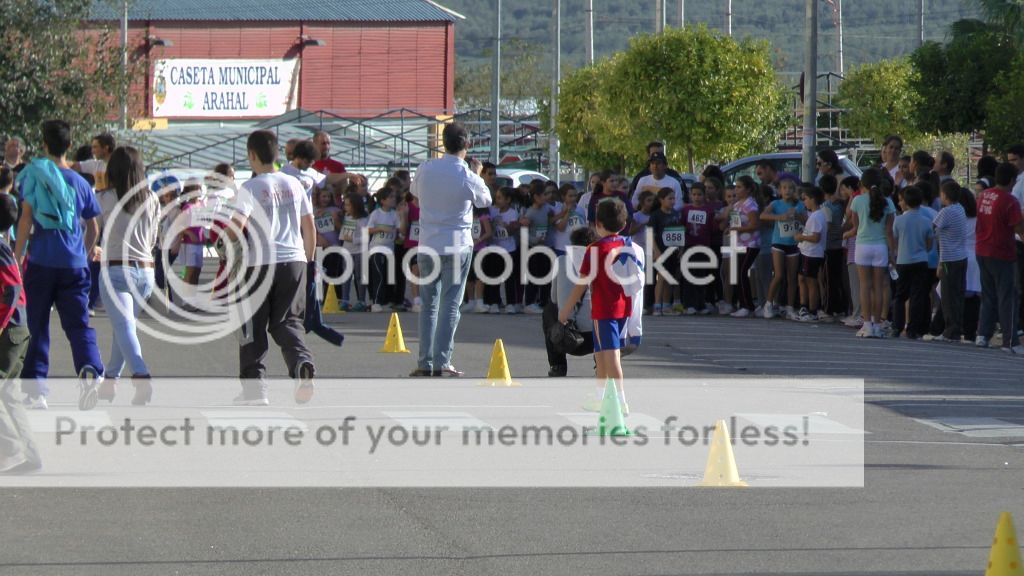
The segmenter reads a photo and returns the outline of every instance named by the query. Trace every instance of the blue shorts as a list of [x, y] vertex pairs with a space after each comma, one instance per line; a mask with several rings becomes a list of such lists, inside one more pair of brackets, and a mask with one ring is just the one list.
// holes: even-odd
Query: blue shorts
[[597, 352], [623, 349], [627, 344], [626, 329], [628, 318], [623, 318], [619, 319], [599, 320], [593, 320], [594, 328], [594, 351]]

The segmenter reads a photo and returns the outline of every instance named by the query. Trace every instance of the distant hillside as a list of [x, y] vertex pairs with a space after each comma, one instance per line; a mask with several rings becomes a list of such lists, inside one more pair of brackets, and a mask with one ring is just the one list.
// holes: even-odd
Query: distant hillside
[[[908, 53], [918, 46], [917, 0], [845, 0], [843, 5], [845, 67]], [[733, 32], [736, 37], [751, 36], [769, 39], [777, 51], [776, 66], [780, 73], [798, 76], [802, 65], [804, 2], [800, 0], [733, 0]], [[638, 33], [653, 32], [655, 0], [594, 0], [595, 52], [598, 58], [625, 48], [630, 37]], [[466, 20], [456, 23], [456, 51], [461, 65], [472, 64], [488, 53], [492, 36], [495, 0], [438, 0], [441, 4], [466, 16]], [[503, 0], [503, 37], [523, 39], [550, 54], [553, 0]], [[581, 65], [585, 57], [584, 0], [563, 0], [562, 56], [564, 65], [574, 67]], [[978, 15], [967, 2], [960, 0], [926, 0], [926, 40], [945, 39], [948, 24], [959, 19]], [[725, 25], [725, 0], [685, 0], [686, 24], [702, 22], [721, 30]], [[821, 35], [819, 71], [835, 70], [836, 36], [831, 7], [821, 0]], [[678, 0], [667, 0], [669, 25], [678, 22]]]

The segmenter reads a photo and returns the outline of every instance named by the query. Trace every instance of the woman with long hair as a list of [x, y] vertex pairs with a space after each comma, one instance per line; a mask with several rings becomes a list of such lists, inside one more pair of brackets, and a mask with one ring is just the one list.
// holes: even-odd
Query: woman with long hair
[[142, 304], [152, 294], [155, 283], [155, 265], [153, 255], [159, 227], [160, 203], [146, 184], [145, 168], [138, 150], [132, 147], [122, 146], [113, 151], [107, 167], [107, 181], [116, 194], [106, 194], [101, 197], [101, 206], [104, 217], [102, 264], [100, 282], [100, 294], [111, 321], [114, 336], [110, 359], [107, 364], [106, 379], [99, 389], [99, 397], [112, 402], [116, 391], [116, 383], [127, 361], [131, 371], [135, 392], [132, 405], [144, 405], [151, 400], [152, 390], [149, 370], [143, 358], [141, 346], [136, 333], [136, 321]]
[[[726, 230], [727, 234], [736, 233], [738, 237], [737, 245], [746, 249], [742, 254], [732, 256], [739, 259], [739, 308], [730, 316], [742, 318], [749, 317], [754, 313], [754, 299], [749, 273], [760, 252], [761, 243], [760, 234], [760, 214], [763, 201], [759, 201], [761, 194], [759, 187], [750, 176], [739, 176], [736, 182], [736, 190], [737, 198], [730, 211]], [[723, 278], [724, 282], [732, 282], [732, 278]], [[725, 245], [729, 242], [726, 238]]]
[[892, 260], [890, 248], [893, 244], [893, 226], [896, 209], [890, 197], [894, 186], [887, 173], [876, 168], [871, 168], [862, 173], [861, 184], [865, 192], [851, 201], [847, 216], [852, 228], [843, 237], [856, 237], [855, 262], [857, 266], [861, 305], [864, 324], [857, 333], [857, 337], [876, 338], [884, 337], [882, 325], [889, 286], [887, 271]]

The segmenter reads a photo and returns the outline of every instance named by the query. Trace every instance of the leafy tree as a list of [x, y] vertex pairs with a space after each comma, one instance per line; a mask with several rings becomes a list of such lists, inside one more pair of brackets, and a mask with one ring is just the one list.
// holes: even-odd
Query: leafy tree
[[1021, 99], [1024, 92], [1024, 54], [1019, 54], [1014, 61], [1010, 69], [996, 80], [994, 93], [989, 97], [985, 106], [988, 116], [988, 125], [985, 135], [986, 143], [998, 151], [1005, 151], [1007, 147], [1024, 142], [1024, 116], [1021, 112]]
[[946, 46], [933, 42], [926, 43], [909, 57], [918, 73], [911, 84], [922, 97], [916, 116], [919, 128], [926, 132], [970, 132], [984, 128], [986, 123], [986, 108], [982, 105], [992, 91], [995, 78], [1008, 69], [1015, 50], [1011, 41], [987, 25], [970, 20], [957, 22], [951, 29], [952, 39]]
[[40, 122], [53, 118], [67, 119], [79, 134], [90, 134], [106, 124], [119, 108], [122, 82], [121, 53], [116, 39], [109, 29], [94, 34], [82, 32], [82, 24], [92, 3], [88, 0], [0, 0], [0, 63], [0, 132], [22, 136], [30, 145], [38, 139]]
[[907, 58], [900, 58], [862, 65], [851, 70], [840, 85], [836, 99], [836, 104], [845, 110], [841, 117], [841, 125], [859, 137], [868, 138], [880, 145], [888, 134], [899, 134], [906, 138], [913, 138], [919, 134], [915, 120], [915, 111], [921, 101], [921, 97], [914, 88], [918, 75]]
[[566, 157], [591, 168], [599, 168], [587, 154], [621, 157], [628, 169], [636, 169], [646, 162], [645, 145], [652, 140], [665, 140], [670, 163], [681, 167], [692, 161], [729, 158], [773, 148], [786, 122], [787, 108], [783, 87], [775, 79], [768, 43], [749, 40], [737, 41], [701, 26], [669, 30], [659, 36], [645, 35], [634, 38], [627, 51], [592, 68], [581, 69], [563, 81], [559, 106], [558, 131]]
[[1024, 3], [1020, 0], [970, 0], [972, 4], [982, 12], [985, 22], [994, 29], [994, 31], [1012, 40], [1019, 46], [1024, 46]]

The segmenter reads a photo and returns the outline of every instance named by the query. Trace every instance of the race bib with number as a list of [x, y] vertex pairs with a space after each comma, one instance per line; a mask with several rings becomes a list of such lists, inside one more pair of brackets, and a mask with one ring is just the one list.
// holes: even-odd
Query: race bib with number
[[507, 240], [509, 237], [508, 231], [506, 227], [499, 225], [495, 227], [494, 236], [497, 240]]
[[737, 228], [742, 227], [742, 215], [738, 212], [731, 212], [729, 222], [731, 228]]
[[784, 238], [792, 238], [803, 229], [799, 221], [791, 220], [786, 221], [780, 221], [779, 224], [780, 236]]
[[533, 231], [533, 239], [538, 242], [542, 242], [546, 239], [548, 230], [548, 226], [536, 226]]
[[410, 224], [409, 240], [414, 242], [418, 242], [420, 238], [420, 227], [419, 222], [414, 222]]
[[379, 242], [394, 242], [396, 236], [394, 226], [386, 226], [382, 225], [381, 228], [385, 228], [385, 230], [374, 235], [375, 239]]
[[703, 225], [707, 224], [707, 213], [700, 211], [692, 211], [688, 213], [687, 219], [687, 223], [695, 225]]
[[319, 233], [324, 234], [334, 231], [334, 221], [332, 216], [328, 213], [315, 219], [316, 228]]
[[477, 241], [481, 238], [482, 234], [482, 226], [479, 219], [474, 219], [472, 224], [471, 231], [473, 240]]
[[574, 213], [569, 216], [567, 223], [567, 231], [571, 232], [586, 226], [586, 223], [583, 217], [581, 217], [578, 213]]
[[662, 242], [667, 247], [681, 247], [685, 246], [685, 228], [681, 226], [673, 226], [665, 228], [662, 234]]
[[349, 221], [344, 222], [341, 231], [341, 236], [343, 241], [347, 242], [351, 242], [355, 240], [356, 224], [354, 221], [349, 220]]

